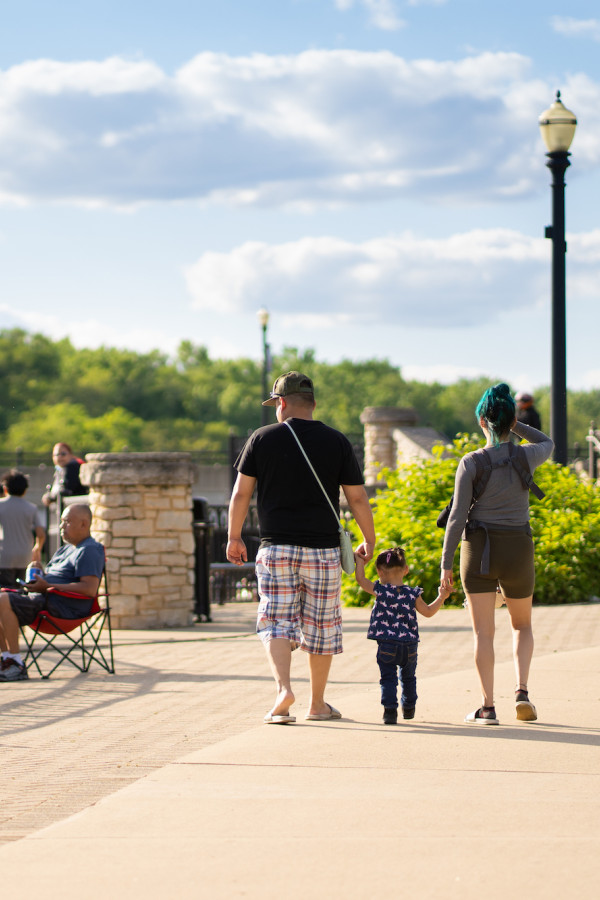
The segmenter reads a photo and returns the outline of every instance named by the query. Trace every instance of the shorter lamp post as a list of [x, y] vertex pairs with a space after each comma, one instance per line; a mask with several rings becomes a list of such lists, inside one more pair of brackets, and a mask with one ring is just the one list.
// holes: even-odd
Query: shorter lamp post
[[[262, 400], [266, 399], [269, 365], [269, 346], [267, 342], [267, 328], [269, 320], [269, 311], [264, 307], [257, 311], [257, 318], [262, 329], [263, 358], [262, 371]], [[261, 426], [269, 424], [269, 407], [262, 406], [261, 409]]]
[[565, 185], [564, 174], [569, 165], [569, 148], [573, 139], [577, 123], [575, 115], [564, 107], [560, 99], [560, 91], [557, 91], [556, 100], [538, 119], [543, 140], [547, 148], [547, 165], [552, 173], [552, 225], [546, 228], [544, 235], [552, 241], [552, 362], [551, 405], [551, 435], [555, 445], [554, 460], [564, 466], [567, 462], [567, 396], [566, 373], [566, 277], [565, 206], [564, 193]]

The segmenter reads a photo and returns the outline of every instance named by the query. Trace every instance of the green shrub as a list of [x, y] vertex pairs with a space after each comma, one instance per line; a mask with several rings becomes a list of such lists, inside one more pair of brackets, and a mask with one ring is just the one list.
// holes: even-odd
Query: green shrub
[[531, 522], [536, 550], [536, 581], [535, 600], [547, 604], [585, 601], [592, 595], [600, 594], [600, 559], [597, 549], [600, 538], [600, 490], [595, 484], [581, 478], [569, 468], [548, 462], [535, 472], [535, 479], [547, 496], [541, 501], [531, 498]]
[[[568, 468], [549, 462], [536, 470], [535, 479], [547, 496], [540, 502], [531, 494], [531, 523], [536, 549], [536, 601], [545, 604], [586, 601], [591, 595], [600, 593], [600, 560], [596, 550], [600, 537], [600, 490]], [[435, 599], [439, 582], [441, 552], [445, 532], [436, 525], [437, 517], [452, 495], [457, 464], [462, 455], [483, 445], [481, 438], [462, 434], [452, 444], [434, 446], [432, 458], [404, 465], [395, 470], [382, 470], [381, 479], [386, 486], [381, 488], [372, 502], [377, 540], [375, 556], [384, 548], [399, 545], [405, 549], [410, 572], [407, 582], [423, 588], [425, 602]], [[359, 588], [352, 576], [343, 576], [342, 602], [349, 607], [369, 604], [372, 598]], [[459, 575], [459, 552], [454, 559], [455, 590], [447, 605], [460, 605], [464, 598]], [[366, 565], [367, 578], [376, 579], [374, 562]]]

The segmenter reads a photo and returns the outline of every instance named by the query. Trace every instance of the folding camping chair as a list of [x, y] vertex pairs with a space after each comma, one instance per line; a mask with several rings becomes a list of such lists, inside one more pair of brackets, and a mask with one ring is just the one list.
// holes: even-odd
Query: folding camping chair
[[[98, 591], [89, 614], [78, 619], [64, 619], [56, 617], [46, 610], [42, 610], [31, 625], [20, 628], [27, 651], [24, 657], [24, 663], [28, 670], [33, 665], [42, 678], [47, 679], [64, 661], [68, 662], [81, 672], [87, 672], [93, 660], [109, 673], [114, 675], [114, 662], [109, 597], [106, 570], [104, 568]], [[38, 660], [49, 651], [58, 654], [58, 660], [50, 659], [54, 663], [48, 671], [43, 672]], [[57, 588], [49, 588], [48, 592], [60, 593], [64, 596], [82, 597], [75, 593], [66, 594]], [[32, 633], [30, 638], [25, 629], [30, 629]], [[101, 639], [104, 635], [104, 650], [101, 644]]]

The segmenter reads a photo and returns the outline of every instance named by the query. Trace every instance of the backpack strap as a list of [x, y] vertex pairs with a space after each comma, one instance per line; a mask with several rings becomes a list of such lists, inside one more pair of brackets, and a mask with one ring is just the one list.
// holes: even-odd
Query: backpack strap
[[484, 492], [490, 477], [493, 466], [491, 458], [486, 449], [482, 449], [473, 453], [472, 458], [475, 463], [476, 469], [475, 477], [473, 481], [473, 491], [471, 504], [471, 508]]
[[509, 456], [513, 467], [520, 477], [524, 488], [529, 490], [539, 499], [543, 499], [545, 494], [539, 486], [534, 482], [528, 462], [526, 454], [522, 446], [509, 443]]

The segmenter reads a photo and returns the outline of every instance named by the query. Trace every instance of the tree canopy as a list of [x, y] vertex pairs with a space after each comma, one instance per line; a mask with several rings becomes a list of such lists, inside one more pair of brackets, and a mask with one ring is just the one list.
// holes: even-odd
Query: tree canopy
[[[4, 453], [21, 448], [28, 453], [45, 453], [57, 439], [67, 441], [78, 454], [103, 451], [190, 450], [225, 457], [229, 434], [244, 436], [261, 423], [262, 363], [251, 358], [211, 359], [206, 348], [183, 340], [173, 359], [156, 350], [146, 353], [114, 348], [76, 349], [68, 339], [53, 341], [43, 335], [14, 329], [0, 331], [0, 428]], [[365, 406], [403, 406], [416, 408], [422, 424], [432, 426], [450, 438], [460, 432], [471, 432], [475, 424], [474, 409], [490, 379], [461, 380], [452, 385], [428, 384], [403, 380], [401, 369], [382, 359], [328, 363], [316, 360], [313, 351], [287, 347], [273, 359], [270, 380], [291, 368], [307, 372], [315, 381], [319, 418], [350, 435], [362, 434], [360, 415]], [[590, 420], [600, 421], [600, 390], [569, 393], [569, 444], [579, 441], [584, 447]], [[549, 390], [543, 387], [535, 395], [546, 428], [549, 421]]]

